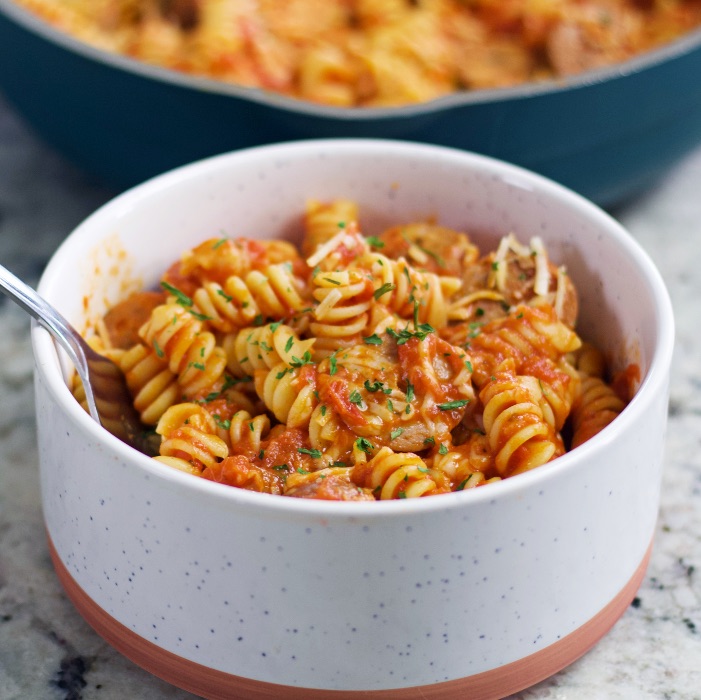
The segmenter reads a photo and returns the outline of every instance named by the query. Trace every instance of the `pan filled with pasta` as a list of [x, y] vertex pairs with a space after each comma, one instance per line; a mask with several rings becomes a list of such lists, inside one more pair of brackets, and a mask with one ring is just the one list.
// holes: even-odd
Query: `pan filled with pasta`
[[701, 99], [692, 87], [701, 67], [701, 6], [697, 0], [547, 0], [532, 2], [508, 0], [289, 0], [283, 13], [275, 0], [0, 0], [0, 89], [40, 134], [85, 169], [120, 189], [191, 160], [234, 149], [278, 141], [326, 136], [410, 139], [476, 151], [522, 165], [557, 180], [601, 204], [610, 205], [639, 192], [701, 140]]
[[[319, 140], [242, 150], [186, 166], [132, 189], [101, 208], [65, 240], [43, 275], [39, 290], [122, 369], [154, 454], [138, 453], [95, 423], [81, 404], [81, 385], [44, 330], [33, 329], [42, 492], [50, 549], [58, 575], [81, 614], [120, 651], [155, 674], [204, 697], [361, 697], [503, 697], [549, 676], [581, 655], [615, 622], [634, 596], [646, 568], [657, 513], [673, 327], [669, 297], [650, 259], [617, 223], [594, 205], [549, 180], [498, 160], [434, 146], [376, 140]], [[344, 647], [343, 657], [317, 663], [330, 639]]]

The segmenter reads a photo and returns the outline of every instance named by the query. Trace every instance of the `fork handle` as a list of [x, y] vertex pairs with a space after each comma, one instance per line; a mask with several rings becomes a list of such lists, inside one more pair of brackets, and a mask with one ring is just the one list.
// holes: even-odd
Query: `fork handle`
[[0, 291], [31, 315], [41, 326], [47, 330], [66, 352], [76, 368], [86, 389], [86, 397], [91, 415], [99, 422], [96, 406], [87, 375], [87, 361], [81, 338], [77, 332], [61, 314], [32, 288], [17, 277], [5, 267], [0, 264]]

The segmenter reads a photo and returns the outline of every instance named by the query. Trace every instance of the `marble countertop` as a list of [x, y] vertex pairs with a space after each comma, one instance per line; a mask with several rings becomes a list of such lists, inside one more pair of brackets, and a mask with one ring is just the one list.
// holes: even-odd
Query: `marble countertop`
[[[651, 563], [637, 598], [609, 634], [581, 660], [546, 681], [517, 695], [512, 700], [664, 699], [669, 700], [701, 700], [701, 343], [699, 301], [701, 297], [701, 147], [679, 164], [656, 188], [613, 213], [652, 256], [668, 285], [675, 310], [677, 334], [671, 385], [670, 415], [660, 516]], [[66, 597], [51, 567], [41, 514], [33, 402], [31, 349], [28, 317], [2, 297], [0, 301], [0, 579], [0, 699], [5, 700], [121, 700], [125, 698], [184, 699], [195, 697], [159, 680], [122, 657], [88, 627]], [[0, 99], [0, 262], [34, 286], [45, 265], [67, 232], [115, 193], [90, 180], [39, 141]]]

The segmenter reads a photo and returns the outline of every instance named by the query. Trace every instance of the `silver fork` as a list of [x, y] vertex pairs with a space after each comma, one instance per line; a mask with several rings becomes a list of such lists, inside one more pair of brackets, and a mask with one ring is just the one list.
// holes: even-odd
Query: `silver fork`
[[74, 365], [83, 385], [88, 410], [93, 419], [114, 435], [138, 450], [147, 454], [158, 454], [153, 444], [153, 436], [149, 436], [134, 407], [123, 373], [115, 363], [93, 350], [73, 326], [51, 305], [35, 291], [0, 264], [0, 290], [29, 314], [50, 333], [65, 351]]

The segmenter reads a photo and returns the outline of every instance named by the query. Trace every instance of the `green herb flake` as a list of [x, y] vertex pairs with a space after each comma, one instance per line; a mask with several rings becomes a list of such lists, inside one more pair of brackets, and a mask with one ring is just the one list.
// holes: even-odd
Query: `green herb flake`
[[357, 390], [353, 390], [350, 394], [349, 397], [349, 401], [354, 404], [356, 405], [360, 405], [363, 403], [363, 399], [361, 394]]
[[372, 383], [370, 383], [370, 380], [365, 380], [364, 385], [366, 390], [372, 393], [376, 392], [383, 388], [383, 383], [376, 380]]
[[218, 414], [214, 414], [213, 417], [217, 425], [221, 428], [225, 430], [229, 430], [231, 425], [231, 421], [227, 419], [222, 419]]
[[370, 453], [374, 448], [371, 442], [365, 438], [361, 437], [356, 439], [355, 444], [360, 450], [366, 453]]
[[365, 344], [374, 345], [381, 345], [383, 341], [382, 340], [377, 334], [373, 334], [373, 335], [366, 337], [362, 338]]
[[188, 308], [193, 306], [193, 300], [189, 297], [172, 285], [164, 281], [161, 282], [161, 287], [167, 291], [176, 298], [176, 302], [182, 306]]
[[446, 403], [438, 404], [438, 408], [443, 411], [451, 410], [461, 408], [469, 403], [469, 399], [463, 399], [451, 401]]
[[330, 366], [329, 373], [331, 375], [335, 375], [337, 371], [337, 358], [335, 357], [336, 353], [335, 352], [330, 356], [329, 357], [329, 368]]
[[208, 321], [213, 320], [212, 317], [206, 315], [198, 312], [192, 309], [188, 309], [188, 312], [195, 318], [200, 321], [204, 322]]
[[390, 434], [390, 440], [393, 440], [397, 438], [403, 434], [404, 430], [401, 428], [397, 428], [393, 430], [392, 430]]
[[374, 236], [370, 236], [365, 238], [369, 245], [374, 248], [380, 249], [384, 247], [385, 243], [378, 238]]
[[427, 323], [422, 324], [415, 324], [415, 331], [409, 331], [408, 327], [397, 331], [391, 328], [387, 328], [387, 333], [396, 340], [397, 345], [402, 345], [412, 338], [416, 338], [422, 342], [429, 334], [434, 332], [435, 330], [431, 325]]
[[321, 451], [317, 449], [298, 448], [298, 452], [302, 454], [307, 454], [313, 458], [316, 459], [320, 458], [322, 455]]
[[309, 364], [313, 364], [310, 351], [305, 351], [301, 359], [294, 356], [291, 357], [291, 361], [290, 363], [293, 368], [298, 368]]
[[383, 295], [395, 289], [396, 289], [396, 285], [392, 283], [385, 283], [375, 291], [373, 295], [375, 300], [379, 300]]

